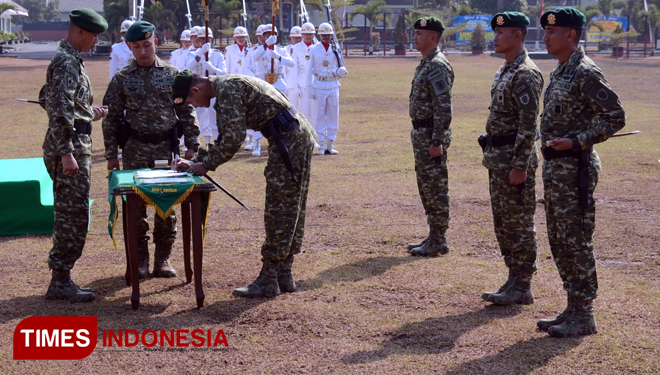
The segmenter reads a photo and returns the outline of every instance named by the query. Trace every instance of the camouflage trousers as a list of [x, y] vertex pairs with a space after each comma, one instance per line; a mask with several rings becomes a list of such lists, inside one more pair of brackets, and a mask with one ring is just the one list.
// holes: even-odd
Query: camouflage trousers
[[578, 300], [594, 300], [597, 296], [598, 285], [595, 260], [592, 239], [595, 227], [595, 203], [593, 196], [598, 180], [598, 173], [592, 165], [590, 172], [590, 181], [588, 207], [583, 209], [579, 204], [578, 179], [578, 162], [576, 158], [567, 157], [550, 160], [545, 160], [543, 164], [543, 175], [545, 206], [549, 244], [565, 290]]
[[[176, 238], [177, 231], [176, 226], [177, 219], [173, 210], [165, 221], [157, 214], [154, 215], [154, 224], [153, 239], [157, 247], [170, 250]], [[136, 209], [138, 246], [144, 246], [148, 243], [149, 237], [147, 234], [149, 230], [149, 226], [146, 205], [139, 205]], [[123, 162], [123, 169], [127, 170], [145, 168], [154, 168], [154, 162], [145, 160], [128, 160], [124, 157]]]
[[261, 249], [262, 258], [274, 262], [283, 261], [288, 255], [300, 253], [304, 234], [307, 198], [308, 194], [315, 134], [310, 125], [303, 115], [298, 114], [299, 126], [292, 130], [281, 135], [289, 150], [289, 154], [296, 172], [296, 183], [292, 178], [284, 163], [277, 146], [269, 137], [268, 160], [264, 173], [266, 180], [266, 190], [264, 218], [266, 237]]
[[450, 219], [450, 202], [448, 190], [447, 150], [445, 149], [443, 155], [437, 158], [430, 158], [429, 149], [431, 145], [432, 128], [422, 128], [411, 130], [411, 138], [414, 154], [416, 175], [418, 188], [423, 206], [427, 217], [427, 222], [431, 230], [441, 235], [445, 234], [448, 228]]
[[91, 137], [87, 135], [78, 135], [78, 140], [74, 140], [75, 151], [73, 155], [79, 167], [78, 173], [74, 176], [64, 175], [60, 157], [55, 150], [54, 146], [44, 143], [44, 153], [43, 157], [46, 168], [53, 182], [54, 207], [53, 246], [49, 253], [48, 263], [51, 270], [68, 271], [72, 269], [76, 261], [82, 254], [85, 243], [89, 225], [89, 195], [91, 184]]
[[510, 169], [489, 169], [489, 187], [495, 234], [506, 266], [517, 272], [531, 274], [537, 270], [537, 252], [536, 235], [534, 223], [535, 207], [535, 168], [527, 171], [527, 179], [523, 184], [515, 186], [510, 183], [508, 177]]

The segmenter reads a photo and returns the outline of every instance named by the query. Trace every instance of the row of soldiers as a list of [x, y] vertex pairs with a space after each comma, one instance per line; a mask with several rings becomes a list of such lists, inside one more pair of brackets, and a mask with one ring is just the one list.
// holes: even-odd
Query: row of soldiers
[[[504, 55], [506, 62], [497, 72], [491, 87], [491, 98], [485, 134], [477, 140], [483, 151], [482, 165], [488, 169], [492, 213], [496, 238], [509, 273], [507, 281], [496, 291], [484, 293], [481, 298], [496, 305], [533, 304], [534, 298], [531, 287], [532, 278], [537, 270], [537, 246], [534, 222], [536, 201], [535, 192], [535, 176], [539, 161], [536, 144], [539, 136], [542, 142], [544, 199], [550, 248], [567, 294], [567, 308], [555, 318], [537, 321], [537, 327], [555, 338], [593, 334], [597, 330], [593, 309], [598, 287], [592, 237], [595, 229], [595, 203], [593, 195], [601, 168], [600, 159], [593, 146], [606, 140], [625, 125], [625, 113], [617, 96], [598, 67], [585, 53], [579, 42], [586, 23], [586, 16], [577, 9], [565, 7], [544, 13], [539, 21], [545, 31], [544, 41], [549, 54], [559, 60], [541, 99], [544, 82], [541, 72], [528, 55], [525, 45], [529, 18], [520, 12], [497, 13], [491, 20], [494, 37], [495, 51]], [[429, 236], [420, 243], [408, 245], [412, 256], [437, 256], [450, 252], [445, 236], [450, 218], [447, 166], [447, 152], [452, 139], [450, 125], [452, 118], [451, 90], [454, 82], [453, 68], [437, 47], [445, 27], [436, 17], [424, 17], [415, 22], [415, 45], [424, 58], [415, 71], [410, 98], [411, 136], [414, 152], [418, 187], [429, 225]], [[538, 119], [542, 99], [544, 104], [539, 126]]]

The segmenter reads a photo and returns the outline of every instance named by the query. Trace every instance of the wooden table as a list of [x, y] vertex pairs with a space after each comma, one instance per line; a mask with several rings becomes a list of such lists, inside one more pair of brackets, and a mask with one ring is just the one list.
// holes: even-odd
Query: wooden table
[[[185, 201], [181, 202], [183, 237], [184, 263], [186, 283], [190, 283], [194, 274], [195, 280], [195, 294], [198, 308], [203, 306], [205, 296], [202, 285], [203, 232], [201, 205], [201, 193], [206, 193], [217, 190], [214, 186], [209, 184], [195, 187]], [[132, 286], [131, 303], [134, 310], [139, 308], [140, 295], [139, 288], [139, 266], [137, 250], [137, 219], [135, 214], [126, 215], [129, 213], [134, 213], [139, 205], [147, 203], [129, 187], [119, 187], [112, 190], [111, 194], [117, 196], [123, 195], [127, 199], [122, 201], [122, 220], [127, 261], [125, 277], [128, 286]], [[190, 252], [191, 232], [192, 236], [194, 271], [190, 263]]]

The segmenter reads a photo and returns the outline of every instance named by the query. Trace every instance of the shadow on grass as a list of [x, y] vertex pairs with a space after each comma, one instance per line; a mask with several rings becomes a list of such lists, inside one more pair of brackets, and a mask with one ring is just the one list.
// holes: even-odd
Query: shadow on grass
[[311, 279], [303, 280], [297, 283], [299, 291], [307, 291], [317, 289], [328, 283], [351, 282], [355, 282], [383, 274], [391, 268], [418, 260], [423, 258], [409, 256], [401, 257], [390, 257], [378, 256], [343, 265], [330, 269], [321, 272]]
[[474, 374], [485, 374], [494, 375], [498, 374], [507, 375], [523, 375], [532, 373], [536, 369], [543, 367], [553, 358], [577, 346], [582, 342], [581, 338], [558, 339], [546, 336], [541, 338], [535, 338], [530, 340], [519, 342], [506, 348], [499, 353], [466, 362], [445, 373], [451, 375]]
[[346, 355], [342, 359], [343, 364], [357, 364], [368, 363], [382, 360], [391, 355], [397, 354], [410, 355], [435, 354], [448, 352], [454, 348], [456, 340], [464, 334], [486, 324], [494, 319], [508, 318], [517, 315], [521, 310], [521, 306], [510, 306], [506, 307], [489, 305], [481, 310], [457, 315], [453, 315], [437, 318], [429, 318], [423, 321], [406, 324], [399, 328], [388, 341], [383, 342], [380, 349], [371, 351], [362, 351]]

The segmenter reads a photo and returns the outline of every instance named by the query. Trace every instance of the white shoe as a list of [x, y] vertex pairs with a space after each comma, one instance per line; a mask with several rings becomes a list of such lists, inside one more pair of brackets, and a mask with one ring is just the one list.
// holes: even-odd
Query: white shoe
[[261, 144], [260, 140], [256, 140], [255, 142], [256, 142], [254, 149], [252, 152], [252, 155], [255, 156], [260, 156], [261, 154]]
[[334, 141], [335, 140], [329, 140], [325, 143], [327, 143], [325, 154], [336, 155], [338, 154], [338, 151], [334, 149], [333, 145]]
[[249, 151], [253, 150], [254, 146], [253, 145], [253, 137], [251, 136], [247, 136], [246, 139], [246, 145], [244, 149], [244, 150]]
[[320, 147], [319, 143], [316, 141], [314, 141], [314, 149], [319, 149]]
[[120, 160], [124, 159], [123, 158], [122, 153], [119, 153], [117, 158]]

